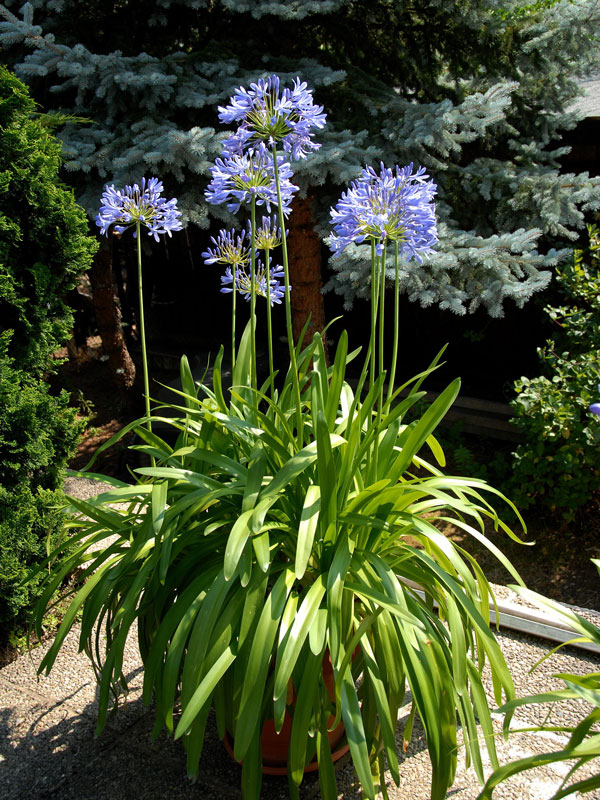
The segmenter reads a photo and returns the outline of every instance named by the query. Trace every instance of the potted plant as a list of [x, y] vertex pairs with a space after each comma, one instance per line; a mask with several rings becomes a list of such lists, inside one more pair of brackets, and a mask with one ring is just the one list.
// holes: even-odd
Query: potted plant
[[[301, 158], [317, 148], [311, 133], [324, 125], [324, 115], [301, 80], [286, 90], [275, 76], [238, 91], [230, 106], [220, 109], [222, 121], [240, 123], [214, 167], [207, 197], [236, 211], [245, 203], [249, 211], [249, 232], [222, 231], [204, 255], [207, 261], [227, 264], [222, 287], [232, 295], [232, 386], [226, 398], [221, 373], [223, 347], [214, 363], [212, 385], [196, 384], [184, 356], [174, 403], [130, 424], [119, 435], [134, 429], [152, 465], [139, 468], [133, 485], [111, 480], [115, 488], [87, 502], [71, 499], [78, 516], [70, 524], [69, 548], [49, 556], [50, 576], [35, 619], [40, 626], [44, 608], [65, 575], [77, 572], [81, 584], [40, 670], [49, 670], [78, 611], [82, 610], [80, 643], [95, 664], [100, 685], [98, 730], [103, 729], [112, 691], [122, 680], [123, 645], [136, 622], [144, 668], [144, 702], [155, 701], [156, 733], [165, 727], [186, 745], [189, 776], [197, 775], [207, 717], [214, 708], [218, 730], [242, 765], [243, 797], [260, 797], [264, 724], [278, 732], [288, 725], [287, 770], [291, 797], [296, 797], [306, 766], [316, 763], [323, 798], [337, 798], [331, 736], [341, 723], [365, 798], [385, 790], [384, 769], [399, 781], [394, 728], [408, 686], [413, 700], [404, 738], [409, 739], [416, 714], [424, 724], [433, 770], [431, 798], [443, 798], [455, 775], [458, 722], [464, 730], [467, 754], [483, 782], [479, 724], [493, 765], [497, 765], [490, 714], [480, 676], [485, 663], [490, 664], [497, 703], [515, 698], [511, 676], [489, 626], [490, 587], [476, 560], [437, 530], [435, 521], [449, 519], [490, 548], [520, 583], [518, 574], [482, 531], [486, 518], [513, 536], [486, 497], [504, 498], [483, 481], [443, 474], [444, 455], [433, 433], [460, 390], [457, 379], [420, 413], [415, 405], [425, 397], [420, 387], [439, 359], [413, 380], [394, 387], [399, 337], [396, 317], [391, 369], [386, 382], [383, 333], [387, 250], [393, 253], [396, 299], [400, 259], [425, 256], [435, 244], [434, 185], [421, 169], [366, 169], [333, 210], [335, 252], [353, 242], [371, 244], [371, 337], [357, 385], [352, 387], [345, 371], [351, 359], [346, 332], [340, 335], [333, 362], [328, 366], [322, 336], [293, 344], [285, 224], [294, 188], [288, 155]], [[261, 384], [256, 371], [257, 302], [266, 302], [269, 343], [271, 302], [285, 301], [290, 365], [279, 383], [271, 358], [268, 379]], [[237, 343], [235, 300], [240, 292], [251, 304], [250, 322]], [[256, 205], [275, 208], [279, 217], [256, 220]], [[160, 420], [175, 433], [159, 438], [150, 423]], [[282, 266], [271, 266], [271, 253], [281, 246]]]

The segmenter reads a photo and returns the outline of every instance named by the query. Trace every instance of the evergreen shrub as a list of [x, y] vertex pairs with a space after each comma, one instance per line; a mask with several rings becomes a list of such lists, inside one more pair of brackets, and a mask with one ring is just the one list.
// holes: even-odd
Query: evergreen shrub
[[32, 580], [25, 581], [31, 569], [42, 561], [51, 549], [56, 547], [62, 529], [61, 492], [41, 489], [34, 492], [22, 483], [15, 492], [0, 486], [0, 626], [4, 635], [8, 635], [12, 626], [22, 617], [23, 613], [38, 596], [38, 588], [43, 577], [43, 572]]
[[35, 583], [24, 587], [19, 584], [29, 568], [45, 557], [47, 547], [59, 534], [61, 493], [65, 464], [74, 450], [82, 428], [68, 404], [68, 394], [53, 396], [43, 378], [52, 367], [52, 353], [69, 337], [73, 322], [72, 314], [64, 298], [90, 264], [97, 243], [89, 235], [85, 212], [76, 204], [72, 192], [62, 185], [58, 176], [61, 160], [60, 145], [50, 132], [47, 119], [35, 113], [35, 106], [25, 86], [5, 68], [0, 67], [0, 317], [2, 328], [0, 332], [0, 623], [4, 632], [35, 597]]
[[518, 447], [514, 455], [511, 492], [522, 509], [535, 503], [552, 509], [559, 509], [567, 519], [600, 488], [600, 470], [598, 460], [600, 429], [597, 417], [588, 410], [590, 403], [597, 401], [600, 376], [600, 353], [597, 348], [600, 337], [600, 230], [595, 226], [589, 226], [589, 247], [574, 251], [573, 260], [558, 271], [556, 279], [565, 298], [565, 304], [557, 307], [548, 306], [545, 310], [558, 328], [558, 333], [538, 351], [546, 374], [531, 379], [524, 376], [514, 384], [518, 395], [511, 404], [516, 415], [513, 421], [525, 436], [525, 442]]

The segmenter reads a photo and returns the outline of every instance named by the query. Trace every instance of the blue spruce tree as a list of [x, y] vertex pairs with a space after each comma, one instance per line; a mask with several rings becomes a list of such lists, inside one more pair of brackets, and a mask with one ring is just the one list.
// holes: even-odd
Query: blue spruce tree
[[[577, 115], [567, 110], [579, 92], [576, 79], [599, 66], [600, 52], [594, 36], [600, 22], [600, 7], [592, 0], [550, 0], [529, 5], [509, 0], [412, 0], [293, 0], [126, 0], [118, 3], [94, 0], [85, 4], [70, 0], [8, 0], [0, 7], [2, 59], [27, 84], [44, 110], [61, 114], [64, 167], [81, 203], [93, 216], [104, 183], [126, 184], [146, 173], [159, 175], [178, 200], [187, 224], [208, 228], [211, 214], [230, 222], [219, 207], [207, 207], [203, 195], [210, 164], [219, 153], [225, 132], [217, 126], [216, 105], [226, 102], [236, 87], [276, 71], [285, 82], [301, 74], [329, 115], [320, 152], [297, 166], [302, 198], [309, 197], [321, 237], [327, 236], [326, 213], [344, 185], [366, 164], [424, 164], [438, 183], [439, 251], [422, 265], [402, 265], [402, 288], [411, 300], [464, 314], [481, 306], [493, 316], [501, 316], [506, 299], [520, 306], [550, 282], [552, 268], [566, 257], [586, 214], [600, 207], [600, 181], [585, 174], [560, 174], [561, 133], [576, 126]], [[362, 246], [354, 246], [332, 262], [328, 286], [343, 296], [347, 305], [367, 290], [369, 255]], [[313, 241], [313, 262], [320, 255]]]

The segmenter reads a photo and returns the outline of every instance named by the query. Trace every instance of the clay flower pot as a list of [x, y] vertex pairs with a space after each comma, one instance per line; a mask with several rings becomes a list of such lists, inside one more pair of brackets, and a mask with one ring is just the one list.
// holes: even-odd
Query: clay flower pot
[[[261, 733], [262, 771], [264, 774], [285, 776], [287, 772], [287, 763], [293, 717], [286, 709], [282, 729], [277, 733], [273, 719], [266, 719]], [[349, 749], [349, 744], [342, 743], [345, 731], [342, 721], [333, 730], [327, 732], [334, 762], [340, 759]], [[323, 659], [323, 678], [330, 695], [334, 700], [335, 684], [331, 660], [327, 651]], [[224, 738], [224, 744], [227, 751], [234, 761], [233, 741], [227, 731]], [[318, 764], [316, 758], [305, 766], [304, 773], [311, 772], [318, 770]], [[295, 707], [296, 695], [292, 687], [290, 694], [291, 705]], [[330, 715], [329, 724], [334, 721], [334, 717]]]

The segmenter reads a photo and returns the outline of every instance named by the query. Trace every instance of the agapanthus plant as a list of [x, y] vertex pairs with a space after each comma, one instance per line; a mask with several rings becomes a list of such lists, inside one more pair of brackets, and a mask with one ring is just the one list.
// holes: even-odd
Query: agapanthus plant
[[331, 208], [331, 219], [334, 231], [329, 240], [330, 247], [337, 256], [351, 243], [370, 243], [372, 252], [371, 289], [371, 336], [369, 354], [371, 382], [375, 381], [376, 363], [376, 329], [379, 325], [378, 368], [381, 373], [384, 368], [384, 328], [386, 273], [386, 246], [393, 243], [395, 276], [394, 289], [394, 330], [391, 365], [388, 384], [388, 400], [392, 397], [399, 343], [399, 259], [422, 261], [423, 257], [431, 253], [438, 240], [434, 201], [436, 186], [422, 167], [414, 170], [412, 164], [392, 170], [381, 163], [379, 175], [370, 165], [363, 170], [361, 175], [342, 195], [335, 208]]
[[[48, 589], [36, 614], [39, 630], [45, 606], [66, 574], [89, 582], [78, 592], [40, 669], [49, 669], [82, 606], [81, 638], [99, 674], [99, 730], [105, 722], [111, 687], [122, 679], [123, 649], [135, 622], [144, 666], [143, 702], [155, 704], [157, 735], [164, 726], [186, 745], [189, 776], [197, 776], [208, 715], [213, 707], [218, 731], [242, 766], [242, 797], [260, 798], [263, 732], [290, 730], [286, 772], [292, 800], [297, 800], [305, 768], [317, 765], [323, 800], [338, 800], [333, 758], [340, 756], [340, 720], [365, 799], [373, 800], [385, 787], [387, 768], [397, 785], [400, 781], [395, 729], [408, 685], [412, 703], [405, 734], [408, 739], [416, 713], [424, 725], [432, 766], [431, 800], [442, 800], [455, 777], [460, 723], [466, 749], [482, 782], [481, 742], [485, 741], [492, 765], [497, 767], [492, 722], [481, 676], [485, 662], [490, 666], [496, 703], [514, 699], [514, 685], [489, 624], [490, 587], [476, 560], [439, 531], [433, 522], [449, 520], [490, 549], [518, 582], [520, 576], [484, 534], [485, 519], [514, 537], [484, 494], [500, 494], [480, 480], [443, 475], [444, 455], [433, 433], [460, 390], [456, 378], [419, 417], [414, 411], [422, 381], [436, 364], [383, 400], [383, 365], [362, 393], [368, 363], [375, 368], [373, 334], [358, 389], [347, 379], [348, 335], [342, 331], [331, 365], [327, 361], [322, 334], [293, 343], [285, 221], [289, 200], [281, 186], [292, 177], [277, 151], [278, 145], [299, 155], [316, 146], [305, 138], [324, 121], [301, 81], [283, 92], [274, 77], [236, 94], [226, 115], [242, 124], [237, 140], [254, 151], [219, 160], [209, 192], [213, 202], [249, 206], [250, 235], [222, 230], [203, 255], [208, 263], [223, 263], [233, 299], [243, 289], [251, 300], [250, 321], [241, 338], [228, 397], [222, 388], [222, 347], [213, 365], [212, 384], [197, 386], [184, 356], [181, 363], [181, 390], [171, 416], [162, 418], [174, 435], [168, 442], [132, 422], [117, 438], [133, 428], [144, 442], [138, 449], [157, 458], [158, 465], [138, 467], [139, 482], [118, 488], [89, 502], [72, 499], [81, 516], [73, 525], [78, 546], [52, 555]], [[372, 301], [382, 337], [385, 287], [385, 243], [422, 255], [433, 245], [432, 186], [422, 171], [382, 169], [380, 176], [368, 169], [345, 197], [339, 213], [346, 218], [363, 197], [367, 224], [355, 235], [371, 242], [373, 261]], [[272, 357], [268, 384], [257, 385], [255, 299], [260, 293], [271, 299], [283, 291], [291, 361], [276, 393]], [[238, 167], [258, 160], [273, 167], [249, 192]], [[277, 203], [277, 220], [255, 220], [260, 188], [264, 205]], [[281, 246], [283, 267], [270, 267], [273, 246]]]
[[237, 89], [228, 106], [219, 107], [219, 120], [224, 123], [238, 123], [238, 127], [234, 134], [223, 142], [224, 152], [232, 155], [241, 153], [252, 147], [263, 152], [272, 150], [274, 145], [279, 145], [295, 159], [305, 158], [307, 154], [320, 148], [321, 144], [313, 140], [313, 129], [322, 129], [325, 125], [326, 117], [321, 106], [314, 105], [312, 93], [300, 78], [296, 78], [291, 89], [287, 88], [281, 89], [279, 76], [272, 75], [249, 85], [249, 89], [242, 87]]
[[177, 207], [177, 199], [173, 198], [168, 200], [162, 196], [163, 184], [158, 178], [153, 177], [149, 179], [141, 178], [141, 184], [126, 185], [123, 189], [115, 189], [114, 185], [106, 185], [101, 198], [100, 210], [96, 218], [96, 224], [100, 229], [100, 233], [108, 236], [110, 229], [119, 234], [124, 233], [128, 228], [133, 228], [133, 234], [137, 241], [139, 309], [139, 326], [142, 355], [145, 405], [148, 430], [151, 432], [149, 378], [145, 332], [141, 242], [141, 227], [148, 228], [148, 234], [158, 242], [160, 235], [171, 234], [182, 229], [181, 214]]

